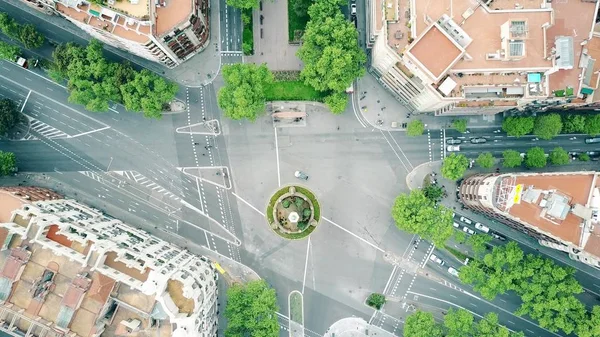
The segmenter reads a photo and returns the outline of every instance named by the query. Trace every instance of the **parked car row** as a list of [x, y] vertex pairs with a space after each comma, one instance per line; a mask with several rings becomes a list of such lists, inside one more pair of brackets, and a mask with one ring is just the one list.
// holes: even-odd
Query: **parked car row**
[[[451, 152], [455, 152], [460, 151], [460, 145], [463, 141], [460, 139], [454, 138], [450, 138], [446, 140], [447, 147], [447, 151]], [[477, 144], [486, 143], [487, 139], [483, 137], [475, 137], [468, 140], [473, 144]]]
[[[429, 259], [440, 266], [445, 266], [445, 262], [440, 258], [434, 254], [431, 254]], [[448, 273], [456, 277], [459, 275], [458, 270], [452, 267], [448, 267], [447, 269]]]
[[[489, 234], [489, 235], [498, 240], [504, 241], [507, 239], [502, 235], [490, 230], [490, 228], [486, 226], [481, 223], [477, 222], [474, 223], [472, 220], [467, 218], [463, 216], [460, 216], [459, 221], [469, 225], [474, 225], [475, 229], [483, 233]], [[455, 221], [453, 223], [453, 227], [457, 228], [470, 235], [474, 235], [475, 231], [468, 227], [460, 224]]]

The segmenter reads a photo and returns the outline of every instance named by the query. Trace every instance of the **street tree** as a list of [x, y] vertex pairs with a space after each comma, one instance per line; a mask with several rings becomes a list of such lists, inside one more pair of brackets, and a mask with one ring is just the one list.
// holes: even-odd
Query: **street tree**
[[596, 305], [592, 308], [592, 312], [587, 314], [585, 318], [581, 321], [579, 323], [575, 332], [578, 337], [595, 337], [600, 336], [600, 306]]
[[12, 61], [15, 61], [17, 57], [20, 53], [20, 48], [2, 41], [0, 41], [0, 58]]
[[12, 174], [17, 171], [16, 158], [16, 156], [11, 152], [6, 152], [0, 151], [0, 176], [4, 176]]
[[505, 327], [499, 324], [498, 316], [495, 312], [490, 312], [485, 315], [474, 327], [474, 332], [473, 336], [482, 337], [524, 337], [524, 334], [521, 332], [512, 332]]
[[367, 299], [366, 301], [367, 305], [368, 305], [378, 310], [380, 310], [385, 303], [386, 301], [385, 295], [378, 293], [371, 293]]
[[442, 176], [450, 180], [456, 180], [462, 177], [467, 169], [469, 165], [469, 161], [464, 155], [460, 154], [453, 153], [444, 159], [441, 170]]
[[510, 136], [514, 136], [519, 137], [528, 134], [532, 132], [534, 127], [534, 117], [522, 117], [518, 116], [514, 117], [511, 116], [504, 119], [502, 125], [502, 129]]
[[525, 165], [530, 168], [540, 168], [545, 167], [547, 163], [547, 159], [544, 151], [543, 148], [539, 147], [533, 147], [527, 151], [525, 159]]
[[404, 337], [443, 337], [441, 326], [435, 321], [433, 314], [419, 310], [418, 310], [407, 317], [404, 326]]
[[460, 244], [462, 244], [466, 242], [467, 240], [467, 236], [465, 232], [457, 230], [458, 231], [454, 231], [453, 236], [454, 241], [455, 241]]
[[578, 159], [581, 161], [588, 161], [590, 160], [590, 156], [586, 153], [582, 153], [578, 155]]
[[19, 39], [27, 49], [35, 49], [41, 47], [45, 41], [45, 37], [37, 31], [35, 27], [31, 24], [27, 24], [20, 27], [19, 35]]
[[127, 110], [134, 111], [142, 111], [146, 117], [151, 118], [160, 119], [164, 110], [164, 105], [173, 100], [178, 90], [177, 84], [167, 81], [163, 78], [145, 69], [140, 72], [136, 72], [133, 79], [121, 85], [120, 87], [124, 105]]
[[537, 116], [535, 120], [533, 133], [540, 138], [548, 140], [558, 135], [562, 130], [563, 126], [561, 118], [559, 114], [555, 113], [545, 114], [546, 115]]
[[504, 151], [503, 152], [503, 167], [512, 168], [521, 166], [523, 159], [520, 154], [519, 152], [512, 150], [506, 150]]
[[413, 120], [407, 124], [407, 135], [410, 136], [419, 136], [423, 134], [424, 130], [424, 124], [422, 121], [418, 120]]
[[473, 315], [467, 311], [463, 309], [453, 310], [455, 309], [450, 309], [444, 317], [444, 325], [446, 332], [445, 337], [471, 337], [474, 331], [475, 323]]
[[563, 117], [563, 132], [568, 133], [579, 133], [584, 132], [586, 122], [586, 118], [584, 115], [576, 114], [570, 114]]
[[452, 121], [452, 127], [458, 131], [462, 133], [466, 132], [467, 128], [467, 120], [465, 119], [456, 119]]
[[422, 237], [433, 242], [438, 246], [442, 245], [453, 234], [452, 219], [452, 211], [443, 206], [437, 205], [425, 196], [422, 190], [413, 190], [408, 194], [402, 194], [397, 197], [392, 208], [392, 216], [396, 223], [396, 226], [401, 230], [420, 235]]
[[253, 9], [258, 7], [259, 5], [259, 1], [257, 0], [226, 0], [227, 5], [237, 8], [242, 9]]
[[265, 64], [258, 66], [250, 62], [245, 64], [237, 64], [224, 66], [222, 71], [225, 84], [220, 90], [218, 94], [218, 104], [228, 118], [235, 120], [245, 119], [253, 121], [264, 112], [265, 106], [265, 97], [264, 90], [266, 85], [270, 84], [273, 80], [273, 76]]
[[19, 35], [20, 25], [15, 22], [16, 21], [6, 14], [8, 13], [0, 12], [0, 31], [6, 35], [10, 37], [15, 39], [19, 39]]
[[333, 93], [325, 97], [324, 102], [328, 107], [332, 113], [337, 114], [341, 114], [345, 109], [348, 103], [348, 95], [343, 92], [336, 92], [338, 93]]
[[444, 194], [444, 190], [443, 189], [440, 185], [436, 184], [429, 184], [422, 189], [422, 190], [424, 194], [427, 198], [435, 203], [440, 202]]
[[493, 156], [490, 152], [485, 152], [483, 153], [482, 153], [477, 157], [476, 162], [480, 167], [485, 168], [490, 168], [494, 166], [495, 160]]
[[227, 291], [227, 302], [225, 310], [225, 316], [228, 322], [225, 332], [225, 337], [263, 336], [264, 337], [279, 337], [279, 326], [276, 314], [278, 310], [276, 295], [275, 290], [268, 285], [264, 280], [250, 281], [244, 285], [234, 283]]
[[600, 114], [596, 114], [594, 115], [588, 115], [586, 119], [586, 124], [584, 130], [585, 133], [594, 136], [600, 135]]
[[480, 254], [484, 253], [487, 249], [487, 243], [489, 243], [492, 239], [492, 237], [486, 234], [483, 234], [477, 233], [467, 238], [467, 242], [471, 247], [476, 254]]
[[564, 165], [569, 163], [570, 157], [569, 159], [569, 154], [561, 147], [555, 147], [550, 153], [548, 158], [549, 158], [551, 164], [558, 165]]
[[0, 135], [4, 135], [11, 129], [19, 122], [20, 114], [19, 109], [18, 111], [17, 106], [12, 100], [4, 98], [6, 99], [0, 99]]

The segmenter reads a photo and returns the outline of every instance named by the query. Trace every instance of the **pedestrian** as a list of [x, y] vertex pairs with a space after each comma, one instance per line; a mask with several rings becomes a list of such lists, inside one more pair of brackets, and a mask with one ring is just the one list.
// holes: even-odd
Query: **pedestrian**
[[339, 125], [337, 128], [338, 132], [340, 129]]

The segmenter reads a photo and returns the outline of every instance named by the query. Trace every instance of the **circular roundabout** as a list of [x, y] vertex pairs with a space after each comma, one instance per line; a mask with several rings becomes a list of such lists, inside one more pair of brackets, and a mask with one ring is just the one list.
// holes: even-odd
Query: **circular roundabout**
[[320, 217], [320, 206], [317, 199], [312, 192], [303, 187], [295, 185], [288, 185], [275, 192], [271, 198], [267, 207], [267, 219], [272, 230], [277, 234], [283, 238], [292, 240], [303, 239], [312, 233], [319, 223]]

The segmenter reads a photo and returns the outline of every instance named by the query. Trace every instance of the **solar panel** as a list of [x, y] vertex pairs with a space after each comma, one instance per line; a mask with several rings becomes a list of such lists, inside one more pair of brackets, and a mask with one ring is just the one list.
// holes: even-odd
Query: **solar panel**
[[524, 54], [524, 45], [523, 41], [512, 41], [510, 42], [509, 43], [509, 56], [523, 56]]
[[524, 21], [511, 21], [510, 31], [513, 36], [523, 36], [527, 33], [527, 29], [526, 22]]

